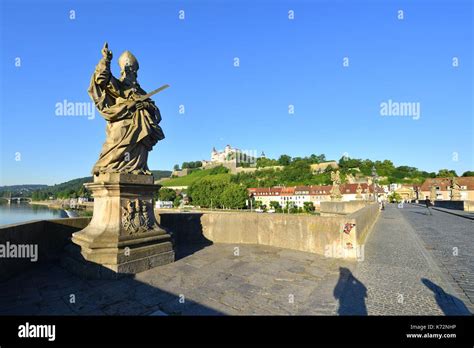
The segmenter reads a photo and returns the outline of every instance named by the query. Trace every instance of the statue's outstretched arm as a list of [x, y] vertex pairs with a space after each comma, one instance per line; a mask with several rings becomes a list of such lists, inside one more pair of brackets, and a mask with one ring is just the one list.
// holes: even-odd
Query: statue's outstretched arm
[[102, 53], [102, 57], [97, 66], [95, 72], [95, 82], [102, 87], [106, 87], [111, 77], [110, 63], [113, 56], [112, 51], [109, 51], [107, 41], [103, 47], [101, 53]]

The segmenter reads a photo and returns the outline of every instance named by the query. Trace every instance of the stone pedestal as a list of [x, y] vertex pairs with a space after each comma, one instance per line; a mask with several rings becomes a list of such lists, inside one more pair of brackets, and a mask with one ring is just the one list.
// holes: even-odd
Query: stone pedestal
[[[80, 255], [71, 256], [75, 259], [79, 256], [82, 269], [88, 268], [84, 265], [94, 263], [96, 267], [105, 268], [103, 272], [91, 272], [97, 274], [108, 274], [112, 273], [127, 274], [134, 274], [161, 265], [167, 264], [174, 261], [174, 252], [170, 234], [159, 226], [154, 216], [152, 196], [160, 186], [154, 184], [152, 175], [121, 174], [117, 173], [107, 173], [94, 176], [94, 183], [85, 184], [94, 197], [94, 210], [92, 220], [86, 228], [73, 234], [72, 242], [80, 247]], [[70, 247], [70, 255], [77, 254], [78, 248]]]

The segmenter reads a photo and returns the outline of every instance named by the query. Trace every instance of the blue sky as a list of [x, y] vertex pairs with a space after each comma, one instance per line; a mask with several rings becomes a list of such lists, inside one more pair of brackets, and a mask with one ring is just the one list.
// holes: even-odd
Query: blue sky
[[[276, 157], [283, 153], [295, 156], [325, 153], [329, 159], [338, 159], [345, 153], [354, 158], [389, 159], [397, 165], [411, 165], [430, 172], [449, 167], [460, 173], [473, 169], [473, 4], [469, 0], [351, 1], [46, 1], [23, 1], [1, 0], [1, 185], [32, 183], [51, 184], [89, 175], [105, 140], [105, 122], [97, 112], [95, 118], [55, 116], [55, 104], [66, 100], [72, 102], [90, 102], [87, 92], [90, 77], [101, 56], [100, 51], [105, 40], [114, 54], [112, 68], [115, 76], [119, 76], [118, 55], [128, 48], [140, 61], [139, 82], [147, 92], [167, 83], [172, 87], [154, 97], [162, 113], [161, 125], [166, 136], [149, 155], [150, 169], [171, 169], [175, 163], [209, 158], [212, 146], [221, 149], [227, 144], [246, 150], [264, 151], [268, 157]], [[389, 100], [420, 103], [421, 115], [416, 121], [411, 117], [384, 117], [380, 115], [380, 104]], [[453, 56], [459, 59], [459, 67], [452, 67]], [[397, 19], [398, 10], [404, 10], [404, 20]], [[294, 20], [288, 20], [288, 10], [294, 10]], [[349, 67], [343, 67], [343, 57], [349, 57]], [[240, 58], [240, 67], [234, 67], [234, 57]], [[179, 20], [179, 10], [184, 10], [185, 20]], [[16, 57], [21, 58], [21, 67], [14, 66]], [[287, 113], [289, 104], [294, 105], [294, 114]], [[185, 105], [185, 114], [179, 114], [179, 105]], [[70, 20], [70, 10], [75, 10], [76, 19]]]

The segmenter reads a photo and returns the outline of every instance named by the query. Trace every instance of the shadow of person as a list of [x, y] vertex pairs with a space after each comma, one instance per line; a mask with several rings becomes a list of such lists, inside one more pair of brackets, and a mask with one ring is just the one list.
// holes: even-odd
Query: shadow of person
[[422, 278], [421, 280], [424, 285], [434, 293], [436, 302], [445, 315], [469, 315], [471, 314], [469, 310], [465, 305], [463, 301], [456, 297], [447, 293], [439, 286], [428, 279]]
[[334, 289], [333, 295], [339, 302], [338, 315], [367, 315], [367, 310], [365, 300], [367, 296], [367, 288], [356, 278], [355, 278], [350, 270], [344, 267], [339, 268], [340, 273], [338, 282]]

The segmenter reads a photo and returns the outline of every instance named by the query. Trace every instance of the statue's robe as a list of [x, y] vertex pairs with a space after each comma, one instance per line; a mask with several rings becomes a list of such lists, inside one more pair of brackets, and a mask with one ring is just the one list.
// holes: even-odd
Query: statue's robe
[[139, 110], [134, 108], [130, 111], [126, 102], [146, 93], [137, 83], [133, 85], [124, 80], [117, 79], [111, 74], [110, 63], [103, 58], [98, 64], [92, 77], [88, 91], [98, 110], [107, 122], [106, 131], [106, 139], [99, 158], [93, 167], [92, 174], [97, 175], [101, 173], [120, 172], [138, 174], [151, 174], [147, 166], [148, 153], [159, 140], [164, 139], [164, 134], [159, 124], [161, 117], [159, 110], [151, 99], [147, 99], [149, 107]]

